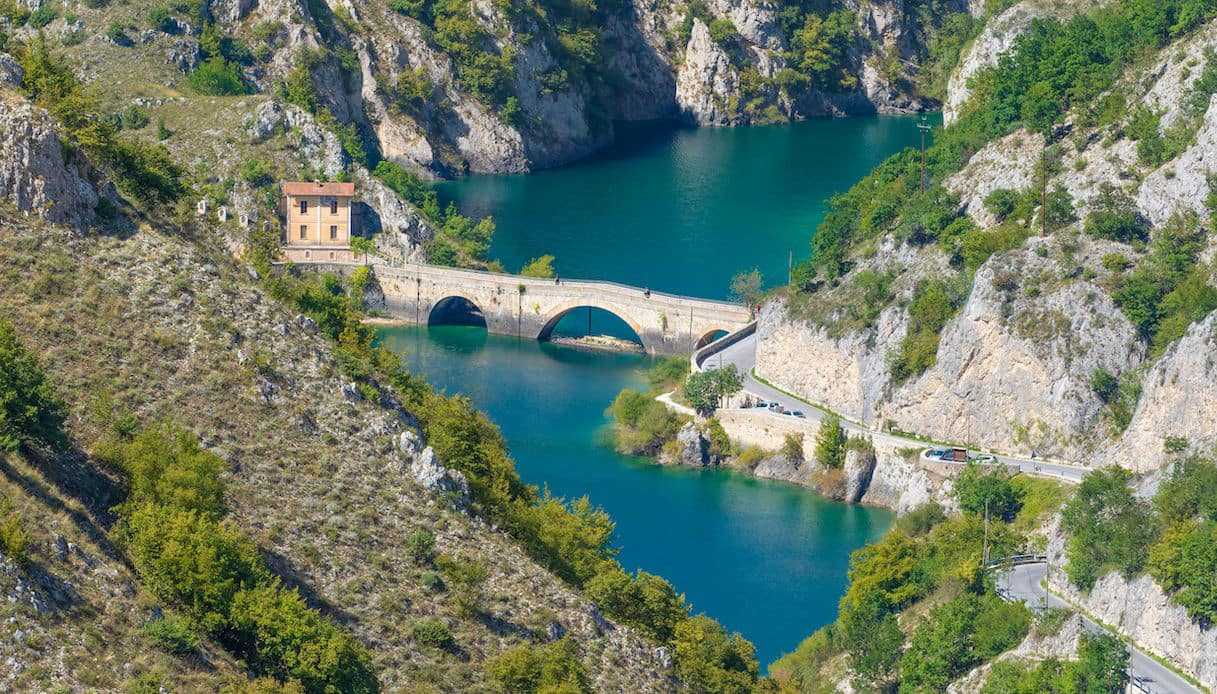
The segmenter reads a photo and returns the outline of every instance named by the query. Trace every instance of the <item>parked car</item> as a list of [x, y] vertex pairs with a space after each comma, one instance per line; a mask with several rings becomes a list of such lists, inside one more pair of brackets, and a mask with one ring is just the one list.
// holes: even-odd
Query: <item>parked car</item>
[[788, 413], [797, 418], [805, 419], [805, 416], [803, 412], [798, 410], [795, 410]]
[[757, 403], [753, 406], [756, 408], [766, 408], [770, 405], [765, 401], [761, 400], [756, 402]]

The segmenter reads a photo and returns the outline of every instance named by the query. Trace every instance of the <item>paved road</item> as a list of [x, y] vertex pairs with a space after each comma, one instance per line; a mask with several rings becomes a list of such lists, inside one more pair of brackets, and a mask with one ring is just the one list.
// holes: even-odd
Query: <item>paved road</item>
[[[707, 358], [702, 364], [703, 369], [711, 369], [732, 364], [744, 375], [744, 390], [764, 400], [777, 403], [787, 410], [802, 410], [808, 420], [819, 421], [827, 415], [824, 411], [758, 381], [752, 374], [755, 363], [756, 337], [752, 335]], [[1008, 455], [995, 455], [996, 459], [1003, 464], [1016, 465], [1022, 472], [1049, 476], [1072, 482], [1079, 482], [1089, 472], [1089, 468], [1060, 462], [1052, 462]], [[887, 441], [901, 447], [928, 447], [924, 441], [889, 434], [868, 428], [858, 423], [842, 420], [842, 428], [853, 434], [864, 434], [876, 441]], [[772, 412], [769, 416], [786, 416]]]
[[[1135, 678], [1136, 686], [1131, 690], [1157, 694], [1199, 694], [1199, 689], [1140, 650], [1130, 647], [1130, 676]], [[1009, 600], [1019, 600], [1033, 607], [1044, 604], [1045, 590], [1041, 585], [1046, 573], [1046, 565], [1041, 563], [1018, 566], [998, 574], [998, 590]], [[1073, 608], [1055, 595], [1047, 594], [1047, 606]], [[1104, 629], [1083, 615], [1084, 628], [1093, 633], [1104, 633]]]

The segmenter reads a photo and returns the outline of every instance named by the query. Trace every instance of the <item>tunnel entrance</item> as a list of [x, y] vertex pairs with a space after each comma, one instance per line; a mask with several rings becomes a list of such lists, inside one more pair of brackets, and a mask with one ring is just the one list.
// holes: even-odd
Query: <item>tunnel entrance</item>
[[463, 297], [454, 296], [443, 299], [435, 304], [429, 313], [427, 325], [448, 325], [465, 326], [486, 328], [487, 324], [481, 309], [471, 301]]

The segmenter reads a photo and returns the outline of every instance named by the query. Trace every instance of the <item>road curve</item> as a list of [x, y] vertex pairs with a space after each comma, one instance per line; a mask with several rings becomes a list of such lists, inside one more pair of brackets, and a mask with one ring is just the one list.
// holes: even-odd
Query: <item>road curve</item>
[[[700, 366], [708, 370], [733, 363], [743, 376], [743, 387], [745, 391], [770, 402], [775, 402], [788, 410], [802, 410], [808, 420], [820, 421], [828, 414], [822, 409], [762, 383], [753, 376], [756, 359], [756, 335], [751, 335], [706, 358]], [[1002, 464], [1015, 465], [1024, 473], [1043, 475], [1071, 482], [1079, 482], [1090, 471], [1086, 467], [1008, 455], [994, 455]], [[902, 447], [928, 447], [924, 441], [871, 429], [860, 424], [842, 419], [842, 428], [853, 434], [864, 434], [876, 441], [886, 441]], [[767, 416], [785, 416], [775, 413], [771, 413]]]
[[[1064, 607], [1072, 610], [1077, 609], [1055, 595], [1046, 593], [1041, 584], [1046, 575], [1047, 567], [1043, 562], [1014, 567], [998, 574], [998, 592], [1008, 600], [1018, 600], [1031, 607], [1042, 606], [1046, 599], [1048, 607]], [[1137, 648], [1130, 647], [1129, 675], [1137, 681], [1132, 690], [1152, 694], [1199, 694], [1200, 690], [1182, 677]], [[1084, 628], [1093, 633], [1105, 633], [1105, 629], [1082, 614]]]

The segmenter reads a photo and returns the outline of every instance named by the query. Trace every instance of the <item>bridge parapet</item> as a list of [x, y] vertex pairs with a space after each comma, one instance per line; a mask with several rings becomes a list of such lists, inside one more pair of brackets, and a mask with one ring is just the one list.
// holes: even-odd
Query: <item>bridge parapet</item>
[[[602, 309], [622, 319], [638, 335], [647, 351], [653, 354], [691, 354], [706, 337], [720, 331], [733, 333], [748, 325], [753, 318], [745, 307], [729, 302], [674, 295], [611, 282], [588, 280], [555, 280], [426, 265], [393, 266], [373, 262], [374, 275], [384, 295], [384, 310], [399, 318], [421, 324], [427, 324], [434, 308], [445, 299], [458, 297], [467, 301], [479, 310], [490, 332], [529, 338], [546, 339], [563, 316], [576, 309], [586, 307]], [[329, 261], [326, 265], [343, 265]]]

